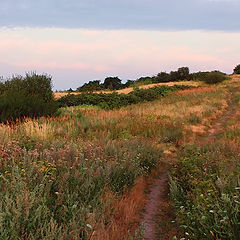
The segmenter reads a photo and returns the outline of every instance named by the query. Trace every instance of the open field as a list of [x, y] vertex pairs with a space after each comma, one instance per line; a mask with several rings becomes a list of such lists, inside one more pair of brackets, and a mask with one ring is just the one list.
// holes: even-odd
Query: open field
[[[160, 83], [144, 85], [139, 86], [140, 90], [141, 88], [143, 89], [152, 88], [158, 86], [165, 86], [182, 85], [195, 86], [199, 86], [200, 83], [195, 81], [178, 81], [180, 82], [176, 82]], [[127, 94], [133, 91], [134, 90], [133, 87], [129, 87], [131, 88], [127, 88], [114, 91], [115, 92], [119, 93]], [[68, 92], [55, 92], [54, 95], [55, 99], [58, 99], [69, 94]], [[95, 91], [95, 93], [112, 93], [113, 91]], [[75, 95], [79, 94], [79, 92], [71, 92], [69, 93]]]
[[[239, 159], [240, 152], [239, 145], [240, 128], [239, 121], [240, 111], [232, 112], [228, 119], [220, 121], [231, 105], [238, 106], [240, 98], [240, 76], [233, 76], [232, 79], [209, 88], [205, 87], [174, 92], [163, 98], [150, 102], [127, 106], [118, 110], [103, 110], [99, 108], [86, 106], [69, 107], [60, 109], [59, 116], [51, 118], [27, 119], [14, 125], [0, 124], [0, 157], [1, 161], [0, 184], [1, 201], [0, 206], [0, 239], [110, 239], [143, 239], [145, 232], [142, 213], [148, 197], [147, 190], [156, 177], [160, 176], [171, 168], [171, 197], [177, 219], [174, 228], [179, 228], [178, 235], [187, 239], [239, 239], [239, 189], [240, 183], [239, 168], [240, 164]], [[219, 128], [211, 142], [207, 142], [207, 137], [214, 131], [217, 120], [220, 120]], [[162, 233], [164, 227], [159, 224], [155, 226]], [[219, 178], [223, 186], [217, 187], [216, 182]]]

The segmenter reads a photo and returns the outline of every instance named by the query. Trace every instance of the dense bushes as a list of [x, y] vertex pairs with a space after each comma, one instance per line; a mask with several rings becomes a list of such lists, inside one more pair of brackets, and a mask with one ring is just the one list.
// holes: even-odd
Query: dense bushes
[[146, 89], [136, 89], [132, 92], [128, 94], [119, 94], [115, 92], [110, 94], [106, 94], [102, 93], [99, 94], [95, 93], [84, 93], [77, 95], [70, 95], [70, 94], [59, 99], [58, 102], [60, 107], [69, 106], [74, 106], [86, 104], [89, 105], [95, 105], [105, 109], [109, 109], [120, 108], [120, 107], [145, 101], [151, 101], [156, 99], [161, 96], [164, 96], [169, 93], [177, 90], [189, 88], [189, 86], [174, 85], [176, 86], [163, 86]]
[[227, 79], [227, 78], [226, 74], [222, 73], [218, 71], [215, 71], [207, 73], [204, 79], [204, 83], [205, 82], [208, 84], [214, 84], [219, 83]]
[[0, 84], [0, 122], [13, 121], [20, 118], [27, 117], [36, 117], [50, 115], [54, 113], [57, 109], [57, 105], [53, 98], [51, 82], [51, 77], [46, 75], [37, 75], [36, 73], [26, 74], [26, 77], [19, 76], [15, 77]]
[[227, 75], [226, 74], [219, 71], [214, 71], [210, 72], [200, 72], [194, 73], [192, 74], [192, 78], [193, 80], [202, 81], [208, 84], [214, 84], [219, 83], [227, 79]]
[[133, 86], [145, 85], [155, 83], [160, 83], [174, 81], [189, 80], [193, 79], [191, 74], [189, 74], [189, 68], [187, 67], [182, 67], [175, 71], [171, 71], [170, 73], [162, 72], [159, 73], [155, 76], [151, 76], [141, 77], [135, 80], [129, 80], [125, 83], [120, 82], [123, 81], [117, 77], [109, 77], [105, 78], [104, 82], [100, 84], [100, 80], [88, 81], [90, 82], [86, 83], [77, 89], [78, 92], [91, 92], [101, 90], [114, 90], [123, 89], [128, 87]]

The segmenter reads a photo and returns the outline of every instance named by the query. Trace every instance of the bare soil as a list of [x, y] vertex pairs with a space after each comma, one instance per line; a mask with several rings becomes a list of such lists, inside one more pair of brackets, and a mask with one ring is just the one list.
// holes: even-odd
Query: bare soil
[[150, 193], [149, 193], [147, 202], [145, 207], [145, 211], [143, 215], [143, 219], [145, 230], [144, 239], [149, 240], [171, 239], [179, 233], [177, 229], [174, 215], [171, 213], [173, 212], [170, 205], [169, 196], [169, 191], [168, 176], [165, 170], [165, 172], [161, 174], [159, 178], [155, 180], [150, 189]]

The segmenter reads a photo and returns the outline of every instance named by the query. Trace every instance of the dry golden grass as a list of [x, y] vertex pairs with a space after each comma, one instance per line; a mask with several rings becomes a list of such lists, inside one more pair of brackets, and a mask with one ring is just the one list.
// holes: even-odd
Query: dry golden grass
[[0, 142], [3, 144], [7, 143], [10, 139], [10, 138], [12, 135], [14, 131], [12, 127], [10, 125], [0, 124]]
[[[124, 194], [120, 200], [115, 200], [112, 204], [113, 209], [109, 209], [111, 213], [109, 211], [110, 219], [109, 218], [110, 224], [106, 227], [102, 221], [96, 230], [93, 234], [91, 239], [96, 240], [103, 240], [101, 239], [110, 240], [114, 239], [119, 240], [126, 239], [130, 239], [134, 232], [137, 228], [140, 220], [140, 212], [145, 205], [146, 199], [146, 194], [145, 192], [147, 185], [146, 179], [143, 176], [137, 179], [135, 184], [131, 191]], [[106, 197], [109, 198], [109, 196]]]

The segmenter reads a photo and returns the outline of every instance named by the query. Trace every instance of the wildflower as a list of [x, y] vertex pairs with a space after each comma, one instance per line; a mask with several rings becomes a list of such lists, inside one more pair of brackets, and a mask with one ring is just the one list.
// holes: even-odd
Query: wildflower
[[214, 211], [213, 210], [209, 210], [210, 213], [214, 213]]
[[224, 218], [220, 220], [220, 223], [224, 224], [226, 222], [227, 218], [228, 217], [224, 217]]
[[217, 187], [220, 191], [223, 189], [223, 184], [220, 178], [218, 176], [217, 179], [215, 182], [215, 183]]
[[86, 226], [91, 229], [92, 229], [92, 226], [90, 224], [86, 224]]

